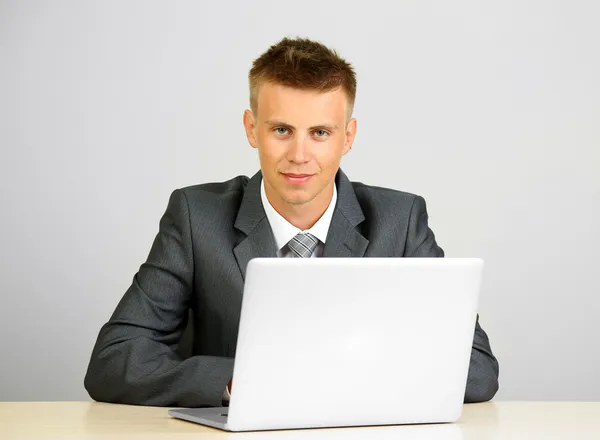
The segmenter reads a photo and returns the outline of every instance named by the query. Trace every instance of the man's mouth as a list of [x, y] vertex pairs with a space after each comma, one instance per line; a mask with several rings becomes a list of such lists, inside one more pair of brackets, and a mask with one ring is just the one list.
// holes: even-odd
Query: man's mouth
[[282, 173], [283, 176], [286, 181], [290, 183], [297, 184], [302, 184], [308, 182], [313, 175], [311, 174], [288, 173]]

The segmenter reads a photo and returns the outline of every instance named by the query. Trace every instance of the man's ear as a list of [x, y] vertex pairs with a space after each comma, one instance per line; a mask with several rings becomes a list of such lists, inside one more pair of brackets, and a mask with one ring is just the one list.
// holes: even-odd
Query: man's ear
[[344, 150], [343, 148], [342, 154], [344, 155], [348, 153], [352, 147], [356, 135], [357, 127], [357, 120], [353, 117], [348, 123], [346, 128], [345, 139]]
[[244, 111], [243, 119], [243, 123], [245, 128], [246, 134], [248, 141], [253, 148], [257, 148], [258, 143], [256, 138], [255, 131], [256, 126], [255, 125], [254, 115], [253, 115], [252, 111], [248, 109]]

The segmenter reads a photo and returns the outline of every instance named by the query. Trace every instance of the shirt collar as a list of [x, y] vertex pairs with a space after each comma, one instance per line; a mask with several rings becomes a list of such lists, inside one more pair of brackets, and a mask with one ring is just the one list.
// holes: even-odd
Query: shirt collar
[[299, 229], [290, 223], [273, 208], [266, 195], [263, 178], [261, 185], [261, 199], [266, 215], [271, 227], [278, 250], [282, 249], [296, 235], [301, 232], [308, 232], [325, 244], [327, 235], [333, 215], [337, 200], [337, 189], [335, 183], [332, 199], [328, 207], [324, 213], [315, 224], [310, 229], [303, 231]]

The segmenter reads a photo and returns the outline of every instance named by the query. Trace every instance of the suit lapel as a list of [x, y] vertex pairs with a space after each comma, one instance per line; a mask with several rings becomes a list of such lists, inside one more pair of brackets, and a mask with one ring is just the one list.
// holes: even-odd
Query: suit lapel
[[340, 211], [336, 210], [334, 213], [323, 252], [323, 257], [361, 257], [365, 254], [369, 241], [357, 231], [355, 227], [346, 219]]
[[243, 278], [245, 279], [247, 265], [252, 258], [265, 257], [276, 257], [276, 246], [271, 228], [265, 213], [260, 196], [260, 186], [262, 178], [261, 172], [258, 172], [248, 181], [236, 219], [234, 227], [246, 235], [244, 239], [233, 249], [234, 254]]
[[328, 233], [323, 254], [323, 257], [363, 257], [370, 242], [355, 227], [366, 219], [365, 218], [351, 183], [340, 168], [336, 177], [336, 182], [338, 194], [338, 198]]
[[245, 279], [247, 265], [251, 259], [261, 257], [276, 257], [276, 246], [268, 220], [265, 217], [249, 235], [234, 248], [234, 253], [243, 278]]

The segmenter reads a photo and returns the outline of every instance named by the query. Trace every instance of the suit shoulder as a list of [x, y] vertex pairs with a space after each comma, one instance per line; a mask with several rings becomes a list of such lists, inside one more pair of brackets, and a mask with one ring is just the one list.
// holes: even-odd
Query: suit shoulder
[[220, 182], [211, 182], [184, 187], [179, 189], [188, 199], [191, 198], [227, 198], [232, 195], [243, 193], [247, 184], [249, 177], [241, 175], [226, 181]]
[[412, 205], [419, 196], [415, 194], [394, 189], [370, 185], [367, 185], [361, 182], [352, 182], [352, 185], [359, 202], [361, 202], [367, 199], [380, 203], [403, 204], [407, 204]]
[[423, 197], [417, 194], [393, 189], [376, 186], [366, 185], [360, 182], [352, 182], [353, 188], [364, 215], [368, 219], [378, 219], [378, 221], [385, 218], [402, 219], [408, 219], [414, 211], [419, 214], [427, 212], [427, 206]]
[[192, 214], [196, 218], [208, 219], [214, 216], [218, 217], [229, 216], [232, 212], [236, 212], [242, 200], [249, 178], [246, 176], [240, 175], [226, 181], [220, 182], [212, 182], [194, 185], [181, 188], [175, 191], [183, 195]]

